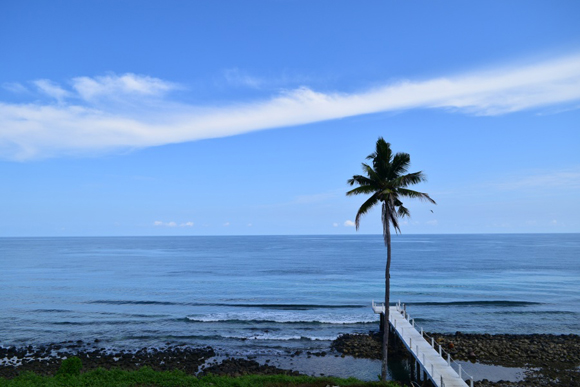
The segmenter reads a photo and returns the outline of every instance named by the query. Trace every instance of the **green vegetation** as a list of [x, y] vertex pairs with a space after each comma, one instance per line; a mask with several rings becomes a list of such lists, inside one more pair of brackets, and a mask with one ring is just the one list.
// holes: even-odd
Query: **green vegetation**
[[[40, 376], [33, 373], [26, 373], [14, 379], [6, 379], [0, 378], [0, 387], [29, 387], [33, 386], [54, 387], [73, 387], [77, 386], [90, 387], [203, 387], [303, 387], [309, 386], [316, 387], [336, 386], [367, 387], [396, 387], [400, 384], [393, 382], [364, 382], [351, 378], [347, 379], [331, 378], [319, 378], [304, 376], [296, 376], [276, 375], [272, 376], [250, 375], [235, 378], [223, 376], [207, 376], [200, 378], [187, 374], [181, 371], [155, 371], [148, 367], [144, 367], [136, 371], [126, 371], [118, 369], [109, 370], [99, 369], [80, 374], [60, 372], [55, 376]], [[74, 371], [77, 363], [73, 361], [67, 366]]]
[[427, 201], [436, 204], [434, 200], [430, 198], [428, 194], [408, 189], [407, 187], [424, 181], [425, 177], [421, 171], [413, 173], [407, 173], [410, 163], [410, 155], [406, 153], [399, 153], [393, 154], [389, 143], [385, 142], [380, 136], [376, 143], [375, 151], [366, 158], [372, 161], [372, 167], [364, 163], [361, 165], [366, 176], [354, 175], [347, 184], [359, 186], [345, 193], [349, 196], [352, 195], [367, 194], [371, 195], [361, 206], [356, 214], [355, 223], [358, 231], [361, 217], [377, 204], [381, 205], [384, 242], [387, 249], [387, 260], [385, 274], [385, 312], [383, 326], [382, 368], [381, 375], [381, 380], [385, 381], [387, 372], [388, 326], [389, 316], [390, 290], [391, 240], [391, 224], [396, 232], [400, 232], [398, 219], [411, 216], [409, 210], [403, 206], [401, 198], [414, 198]]
[[73, 356], [73, 357], [63, 360], [61, 365], [57, 373], [58, 376], [79, 376], [82, 368], [82, 362], [80, 358]]

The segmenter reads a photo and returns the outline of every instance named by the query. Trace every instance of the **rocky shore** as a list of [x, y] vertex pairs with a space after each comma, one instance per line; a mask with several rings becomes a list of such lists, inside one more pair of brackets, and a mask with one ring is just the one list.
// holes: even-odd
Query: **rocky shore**
[[[297, 371], [278, 368], [269, 364], [269, 360], [259, 363], [252, 358], [245, 359], [216, 356], [216, 352], [210, 347], [193, 347], [186, 345], [170, 345], [160, 348], [144, 348], [133, 351], [122, 350], [114, 351], [98, 347], [98, 342], [69, 341], [69, 342], [36, 347], [30, 346], [22, 348], [0, 347], [0, 377], [12, 378], [25, 371], [32, 371], [41, 375], [52, 375], [56, 373], [63, 359], [73, 356], [79, 357], [83, 364], [83, 371], [99, 368], [117, 368], [132, 370], [145, 366], [158, 370], [181, 370], [189, 374], [198, 375], [210, 374], [236, 376], [252, 374], [270, 375], [275, 374], [297, 375]], [[536, 387], [553, 386], [580, 387], [580, 335], [510, 335], [464, 334], [458, 332], [454, 334], [427, 333], [457, 360], [469, 361], [483, 364], [507, 367], [519, 367], [527, 369], [524, 380], [516, 382], [480, 380], [474, 384], [479, 387]], [[346, 334], [333, 341], [328, 351], [288, 353], [289, 358], [302, 357], [307, 361], [312, 357], [336, 356], [375, 359], [381, 359], [381, 334], [371, 332], [367, 334]], [[406, 354], [405, 346], [391, 339], [390, 358], [404, 358]]]
[[83, 372], [101, 367], [107, 369], [116, 367], [128, 370], [135, 370], [141, 367], [147, 366], [160, 371], [178, 369], [190, 374], [195, 374], [205, 361], [215, 355], [214, 351], [211, 347], [195, 348], [184, 346], [170, 346], [160, 349], [144, 348], [134, 351], [116, 351], [112, 352], [103, 348], [96, 348], [80, 341], [34, 347], [30, 346], [22, 348], [8, 347], [0, 347], [0, 377], [12, 378], [25, 371], [31, 371], [41, 375], [54, 375], [60, 366], [62, 360], [74, 356], [80, 357], [83, 364]]
[[457, 359], [464, 360], [475, 360], [486, 363], [500, 363], [506, 366], [524, 366], [543, 367], [559, 365], [569, 368], [580, 364], [580, 335], [547, 335], [543, 334], [517, 335], [463, 334], [458, 332], [452, 335], [430, 334], [440, 344]]
[[30, 346], [22, 348], [8, 347], [0, 347], [0, 378], [12, 378], [18, 376], [21, 372], [31, 371], [41, 375], [55, 375], [64, 359], [75, 356], [81, 359], [83, 372], [99, 368], [133, 370], [146, 366], [158, 371], [179, 370], [192, 375], [204, 375], [208, 374], [233, 376], [250, 375], [272, 375], [276, 374], [299, 375], [298, 372], [280, 369], [266, 364], [260, 364], [254, 360], [226, 358], [219, 361], [215, 359], [216, 353], [211, 347], [200, 347], [196, 348], [185, 345], [168, 346], [159, 349], [151, 348], [144, 348], [134, 351], [113, 351], [102, 348], [96, 348], [81, 341], [75, 342], [69, 342], [36, 347]]
[[[331, 348], [334, 350], [344, 355], [348, 355], [357, 358], [361, 358], [374, 359], [378, 360], [382, 358], [382, 335], [378, 332], [372, 332], [368, 334], [346, 334], [339, 337], [331, 343]], [[407, 355], [406, 351], [402, 344], [390, 338], [389, 352], [389, 356], [393, 356], [402, 357]]]
[[218, 363], [212, 364], [204, 368], [200, 374], [201, 376], [209, 374], [236, 377], [246, 375], [275, 375], [279, 374], [288, 375], [292, 375], [296, 376], [301, 374], [297, 372], [289, 370], [285, 370], [266, 364], [262, 365], [254, 360], [235, 358], [228, 358]]
[[[457, 360], [461, 360], [506, 367], [519, 367], [527, 369], [524, 380], [517, 382], [508, 382], [504, 381], [492, 382], [485, 380], [475, 382], [476, 386], [486, 387], [490, 386], [499, 387], [536, 387], [549, 386], [580, 387], [580, 335], [556, 335], [542, 334], [518, 335], [463, 334], [458, 332], [454, 334], [446, 334], [428, 333], [439, 344]], [[332, 347], [343, 354], [372, 359], [379, 359], [381, 355], [381, 337], [374, 332], [367, 335], [343, 335], [333, 342]]]
[[580, 386], [580, 335], [553, 335], [543, 334], [517, 335], [463, 334], [458, 332], [452, 335], [432, 334], [438, 343], [456, 359], [463, 360], [477, 361], [481, 363], [513, 367], [521, 367], [531, 369], [527, 373], [526, 377], [521, 383], [480, 383], [481, 386], [560, 386], [573, 387]]

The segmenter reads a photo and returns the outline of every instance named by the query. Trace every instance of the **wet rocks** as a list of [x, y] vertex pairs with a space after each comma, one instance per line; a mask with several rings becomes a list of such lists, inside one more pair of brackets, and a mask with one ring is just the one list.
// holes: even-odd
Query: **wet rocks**
[[515, 367], [535, 367], [556, 366], [560, 368], [570, 368], [580, 364], [580, 335], [556, 335], [542, 334], [518, 335], [500, 334], [496, 335], [482, 334], [465, 334], [458, 332], [454, 334], [428, 334], [434, 337], [437, 343], [442, 345], [457, 360], [476, 360], [483, 363]]
[[[380, 359], [382, 358], [382, 334], [372, 332], [368, 334], [345, 334], [340, 336], [332, 342], [331, 347], [334, 350], [344, 355], [348, 355], [357, 358]], [[400, 356], [404, 356], [405, 352], [404, 348], [397, 341], [390, 339], [389, 351], [389, 355]]]
[[[519, 335], [500, 334], [496, 335], [484, 334], [466, 334], [457, 332], [453, 334], [426, 333], [435, 339], [436, 345], [440, 344], [445, 351], [450, 353], [454, 359], [508, 367], [520, 367], [529, 369], [524, 380], [519, 382], [510, 382], [506, 381], [492, 382], [488, 380], [479, 381], [474, 384], [479, 387], [544, 387], [553, 386], [580, 387], [580, 335], [559, 335], [541, 334]], [[381, 359], [381, 336], [377, 333], [371, 333], [367, 335], [343, 335], [333, 342], [332, 347], [342, 354], [373, 359]]]
[[380, 359], [381, 357], [381, 339], [379, 334], [346, 334], [340, 336], [332, 342], [331, 348], [343, 354], [359, 358]]
[[276, 375], [280, 374], [287, 375], [300, 375], [297, 371], [285, 370], [266, 364], [262, 365], [255, 361], [238, 358], [230, 358], [222, 361], [221, 363], [207, 367], [201, 372], [201, 375], [206, 375], [210, 374], [222, 376], [222, 375], [227, 376], [236, 377], [246, 375]]
[[0, 362], [0, 377], [12, 378], [25, 371], [31, 371], [41, 375], [54, 375], [59, 368], [62, 360], [77, 355], [83, 362], [83, 372], [101, 367], [106, 369], [119, 368], [126, 370], [135, 370], [143, 366], [147, 366], [160, 371], [178, 369], [190, 374], [195, 374], [206, 359], [215, 356], [214, 350], [210, 347], [196, 348], [185, 346], [170, 346], [162, 350], [143, 348], [137, 351], [111, 351], [103, 349], [91, 348], [77, 349], [78, 342], [71, 342], [64, 346], [55, 344], [36, 348], [16, 348], [12, 347], [4, 348], [0, 347]]

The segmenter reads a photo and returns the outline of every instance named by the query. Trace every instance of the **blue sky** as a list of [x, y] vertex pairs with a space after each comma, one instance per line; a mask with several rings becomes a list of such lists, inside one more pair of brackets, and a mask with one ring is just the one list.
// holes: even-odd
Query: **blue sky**
[[[380, 135], [390, 142], [394, 150], [411, 153], [411, 171], [424, 170], [429, 181], [414, 188], [431, 194], [438, 206], [408, 201], [412, 217], [402, 224], [403, 233], [465, 233], [580, 232], [580, 26], [578, 1], [413, 1], [307, 1], [291, 0], [247, 1], [4, 1], [0, 5], [0, 173], [3, 182], [0, 197], [0, 236], [179, 235], [355, 234], [351, 224], [364, 197], [345, 197], [347, 179], [361, 172], [360, 166]], [[363, 218], [359, 233], [381, 233], [379, 210]]]

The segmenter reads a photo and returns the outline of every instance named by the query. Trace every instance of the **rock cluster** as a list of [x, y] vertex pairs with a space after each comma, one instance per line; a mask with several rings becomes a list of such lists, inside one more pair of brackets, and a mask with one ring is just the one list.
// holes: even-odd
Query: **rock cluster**
[[[580, 387], [580, 335], [554, 335], [544, 334], [514, 335], [500, 334], [496, 335], [484, 334], [464, 334], [458, 332], [454, 334], [448, 334], [428, 333], [445, 351], [450, 353], [454, 359], [508, 367], [520, 367], [529, 369], [524, 380], [519, 382], [493, 382], [486, 380], [479, 381], [474, 384], [479, 387], [536, 387], [553, 386]], [[343, 335], [333, 342], [332, 348], [341, 353], [353, 356], [374, 359], [381, 359], [381, 336], [377, 333], [371, 333], [367, 335]], [[402, 351], [400, 346], [397, 351]]]
[[204, 368], [200, 375], [205, 375], [212, 374], [222, 376], [220, 375], [235, 377], [246, 375], [275, 375], [279, 374], [288, 375], [300, 375], [297, 371], [285, 370], [266, 364], [262, 365], [255, 361], [237, 358], [224, 359], [221, 363]]
[[440, 345], [456, 359], [463, 360], [476, 360], [483, 363], [498, 364], [506, 366], [523, 367], [527, 366], [540, 367], [556, 366], [567, 368], [580, 364], [580, 335], [550, 335], [546, 334], [514, 335], [500, 334], [496, 335], [484, 334], [463, 334], [458, 331], [455, 335], [431, 334]]
[[[331, 348], [340, 353], [358, 358], [378, 359], [382, 359], [382, 334], [375, 332], [371, 332], [368, 334], [345, 334], [340, 336], [331, 343]], [[404, 349], [401, 344], [391, 338], [389, 348], [389, 355], [399, 356], [403, 356], [405, 353]]]
[[560, 335], [542, 334], [516, 335], [500, 334], [496, 335], [484, 334], [464, 334], [458, 332], [452, 335], [432, 334], [438, 343], [456, 359], [476, 361], [483, 363], [511, 367], [524, 367], [532, 369], [527, 373], [525, 380], [519, 383], [482, 381], [478, 385], [484, 387], [491, 386], [500, 387], [519, 386], [553, 386], [580, 387], [580, 335]]
[[163, 349], [143, 348], [137, 351], [119, 351], [113, 352], [100, 348], [81, 348], [82, 343], [72, 343], [52, 344], [47, 346], [18, 348], [12, 347], [4, 348], [0, 347], [0, 359], [5, 359], [0, 365], [0, 377], [11, 378], [25, 371], [32, 371], [40, 375], [54, 375], [60, 366], [63, 359], [73, 356], [79, 357], [83, 364], [83, 371], [99, 368], [119, 368], [127, 370], [134, 370], [144, 366], [150, 367], [156, 370], [173, 370], [178, 369], [190, 374], [195, 374], [206, 359], [216, 355], [211, 347], [195, 348], [184, 346], [169, 346]]

